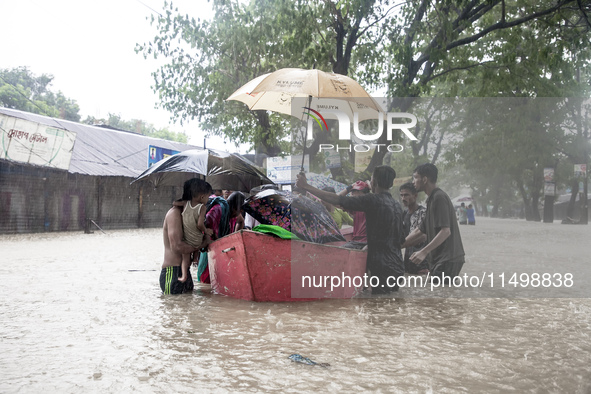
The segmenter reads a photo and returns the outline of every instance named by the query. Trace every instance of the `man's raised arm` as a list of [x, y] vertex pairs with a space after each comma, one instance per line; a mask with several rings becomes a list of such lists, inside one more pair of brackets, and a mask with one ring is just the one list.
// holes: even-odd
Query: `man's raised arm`
[[335, 205], [340, 205], [340, 196], [332, 192], [329, 192], [318, 189], [308, 184], [305, 176], [298, 174], [297, 176], [296, 187], [300, 188], [309, 192], [324, 201], [330, 204]]

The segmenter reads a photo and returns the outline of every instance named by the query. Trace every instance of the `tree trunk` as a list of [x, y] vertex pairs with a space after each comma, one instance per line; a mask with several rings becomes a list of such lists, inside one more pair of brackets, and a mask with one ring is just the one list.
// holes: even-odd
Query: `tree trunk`
[[[320, 144], [327, 144], [331, 142], [330, 140], [331, 132], [336, 126], [338, 124], [336, 120], [327, 120], [328, 131], [323, 131], [316, 134], [314, 138], [310, 147], [303, 147], [304, 154], [309, 154], [310, 166], [311, 166], [319, 152]], [[301, 158], [299, 158], [297, 162], [301, 163]]]
[[588, 201], [587, 197], [588, 193], [588, 187], [587, 178], [585, 178], [583, 188], [583, 193], [580, 200], [580, 206], [581, 211], [580, 215], [579, 224], [588, 224]]
[[553, 196], [546, 195], [544, 198], [544, 220], [543, 218], [544, 223], [553, 223], [554, 219], [554, 201], [555, 197]]
[[[398, 112], [405, 112], [411, 107], [413, 102], [416, 99], [413, 97], [402, 97], [397, 99], [393, 102], [388, 105], [388, 111], [392, 111], [396, 108]], [[387, 152], [387, 149], [376, 149], [368, 166], [366, 170], [369, 174], [373, 173], [373, 170], [378, 166], [383, 164], [383, 160]], [[390, 141], [387, 140], [387, 134], [384, 129], [384, 131], [378, 139], [377, 144], [383, 144], [388, 145]]]
[[540, 222], [541, 220], [539, 209], [539, 197], [540, 199], [539, 193], [533, 193], [532, 191], [531, 206], [531, 213], [532, 213], [531, 217], [531, 221], [535, 221]]
[[493, 206], [493, 208], [490, 216], [493, 218], [498, 218], [499, 216], [499, 207], [498, 203], [494, 203]]
[[[519, 189], [523, 201], [525, 212], [525, 217], [526, 221], [534, 221], [534, 213], [532, 210], [533, 202], [533, 198], [531, 199], [529, 198], [525, 189], [522, 183], [518, 181]], [[538, 216], [539, 218], [539, 213]]]
[[[262, 139], [256, 148], [259, 151], [255, 154], [265, 154], [271, 157], [278, 156], [282, 151], [277, 141], [278, 140]], [[271, 125], [269, 119], [269, 115], [266, 111], [259, 110], [253, 111], [255, 116], [263, 130], [262, 136], [270, 135]]]
[[566, 215], [567, 217], [572, 219], [574, 214], [577, 195], [579, 191], [579, 185], [577, 180], [575, 178], [571, 187], [571, 195], [567, 209], [567, 213]]
[[495, 218], [499, 217], [500, 194], [500, 192], [501, 192], [499, 187], [497, 187], [495, 191], [495, 194], [493, 198], [493, 208], [491, 213], [491, 217]]

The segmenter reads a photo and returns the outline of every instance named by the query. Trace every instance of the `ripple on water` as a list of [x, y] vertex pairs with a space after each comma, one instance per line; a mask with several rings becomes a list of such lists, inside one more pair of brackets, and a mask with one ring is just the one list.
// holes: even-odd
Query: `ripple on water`
[[[6, 261], [23, 261], [17, 265], [6, 263], [0, 274], [3, 283], [28, 283], [25, 287], [0, 286], [0, 313], [4, 319], [0, 329], [1, 369], [0, 391], [91, 391], [122, 392], [257, 391], [305, 392], [310, 391], [453, 392], [490, 392], [521, 391], [586, 392], [590, 387], [591, 343], [591, 302], [587, 299], [428, 299], [424, 298], [332, 300], [284, 304], [259, 304], [211, 294], [207, 287], [198, 288], [193, 294], [171, 297], [162, 296], [157, 284], [161, 254], [160, 231], [153, 230], [115, 232], [109, 237], [76, 234], [18, 237], [0, 240]], [[319, 362], [331, 363], [329, 369], [298, 364], [286, 358], [295, 352]], [[492, 238], [494, 247], [514, 239], [499, 231]], [[21, 250], [43, 250], [35, 256], [24, 256]], [[544, 228], [537, 236], [549, 237]], [[480, 247], [487, 239], [478, 238]]]

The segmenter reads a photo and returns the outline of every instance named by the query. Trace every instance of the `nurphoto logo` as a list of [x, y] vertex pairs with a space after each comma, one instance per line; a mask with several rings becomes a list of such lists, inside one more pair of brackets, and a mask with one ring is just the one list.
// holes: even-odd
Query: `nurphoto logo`
[[[339, 130], [338, 135], [339, 140], [351, 141], [351, 123], [353, 123], [353, 132], [356, 138], [363, 141], [373, 141], [378, 139], [384, 133], [384, 112], [378, 112], [378, 124], [377, 131], [372, 134], [362, 134], [359, 127], [359, 112], [353, 112], [353, 122], [351, 122], [350, 116], [343, 111], [336, 109], [324, 109], [322, 113], [337, 116]], [[414, 128], [417, 123], [417, 118], [413, 115], [409, 113], [389, 112], [386, 115], [386, 131], [388, 140], [392, 140], [394, 131], [400, 131], [408, 138], [412, 141], [418, 140], [409, 129]], [[330, 150], [345, 150], [359, 152], [367, 152], [374, 148], [378, 151], [384, 147], [389, 152], [400, 152], [405, 148], [399, 144], [374, 144], [364, 143], [362, 144], [351, 144], [348, 146], [336, 146], [333, 144], [320, 144], [319, 148], [319, 152]], [[322, 131], [323, 125], [328, 131], [328, 127], [325, 119], [319, 112], [307, 107], [303, 107], [308, 111], [309, 118], [307, 124], [307, 139], [313, 139], [313, 120], [315, 120]], [[410, 122], [400, 121], [407, 118]]]

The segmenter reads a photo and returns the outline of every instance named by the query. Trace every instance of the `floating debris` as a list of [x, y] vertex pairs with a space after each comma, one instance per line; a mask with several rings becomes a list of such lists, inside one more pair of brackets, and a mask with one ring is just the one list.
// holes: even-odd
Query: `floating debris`
[[304, 357], [298, 354], [293, 354], [288, 357], [292, 361], [312, 366], [317, 365], [325, 368], [330, 366], [330, 364], [326, 363], [318, 363], [306, 357]]

